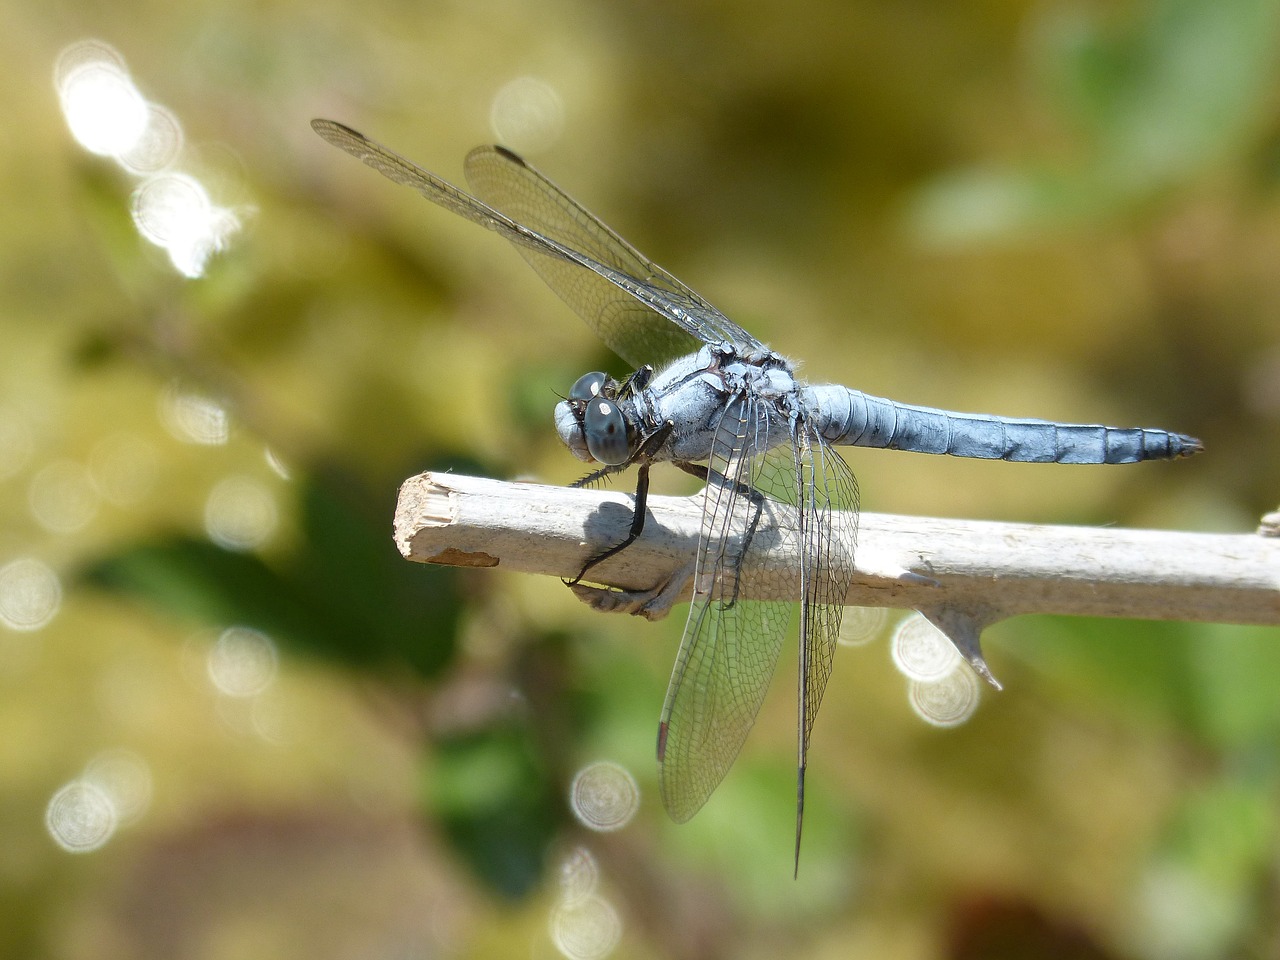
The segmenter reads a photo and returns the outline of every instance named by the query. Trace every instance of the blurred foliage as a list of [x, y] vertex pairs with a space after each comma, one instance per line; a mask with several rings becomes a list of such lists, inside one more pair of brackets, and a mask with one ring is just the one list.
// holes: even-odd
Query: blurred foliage
[[94, 562], [83, 574], [88, 583], [143, 600], [175, 616], [196, 618], [205, 625], [241, 624], [257, 628], [285, 643], [292, 652], [325, 657], [344, 667], [395, 673], [408, 670], [424, 681], [437, 677], [454, 659], [461, 604], [456, 569], [440, 568], [425, 574], [406, 565], [382, 529], [394, 505], [388, 496], [374, 496], [364, 486], [329, 469], [307, 471], [299, 485], [299, 535], [289, 560], [274, 567], [257, 555], [230, 550], [203, 539], [179, 536], [124, 548]]
[[[1018, 653], [1040, 670], [1124, 708], [1175, 725], [1180, 733], [1209, 747], [1222, 750], [1244, 750], [1280, 739], [1280, 702], [1258, 678], [1280, 675], [1280, 650], [1274, 629], [1088, 620], [1081, 629], [1062, 630], [1051, 620], [1032, 620], [1026, 625], [1037, 641], [1023, 646]], [[1270, 764], [1272, 774], [1280, 776], [1279, 756]]]
[[[390, 539], [396, 485], [427, 466], [558, 483], [578, 475], [550, 428], [550, 407], [584, 369], [622, 369], [507, 248], [324, 146], [306, 126], [315, 115], [345, 120], [453, 180], [467, 147], [497, 138], [520, 150], [638, 245], [820, 379], [953, 409], [1157, 425], [1202, 436], [1207, 454], [1183, 464], [1083, 471], [851, 452], [867, 510], [1247, 532], [1280, 490], [1280, 122], [1276, 122], [1280, 5], [1272, 0], [992, 3], [540, 2], [117, 6], [65, 0], [8, 7], [2, 47], [13, 133], [0, 152], [7, 193], [0, 238], [6, 350], [0, 356], [0, 577], [13, 559], [38, 559], [60, 586], [54, 618], [36, 630], [0, 629], [0, 957], [551, 956], [580, 869], [592, 870], [622, 932], [615, 956], [1264, 958], [1280, 953], [1280, 638], [1274, 628], [1023, 618], [990, 631], [991, 662], [1007, 687], [957, 730], [927, 729], [907, 708], [902, 682], [879, 647], [841, 651], [810, 755], [805, 851], [793, 881], [794, 676], [783, 670], [739, 763], [704, 811], [684, 826], [665, 821], [652, 768], [653, 730], [682, 622], [628, 623], [580, 608], [555, 580], [405, 564]], [[61, 50], [87, 36], [116, 46], [145, 95], [164, 103], [187, 132], [180, 162], [243, 226], [200, 278], [187, 279], [134, 229], [137, 177], [75, 145], [48, 79]], [[75, 856], [52, 842], [50, 798], [121, 747], [144, 774], [142, 811], [99, 849]], [[591, 834], [571, 817], [565, 797], [576, 769], [603, 757], [625, 764], [641, 783], [641, 813], [617, 834]], [[279, 673], [261, 694], [231, 695], [211, 678], [212, 639], [229, 626], [256, 627], [280, 649]], [[225, 481], [257, 491], [276, 511], [269, 537], [239, 545], [218, 540], [210, 514]], [[500, 92], [518, 77], [536, 77], [558, 96], [560, 127], [491, 129]], [[199, 439], [174, 422], [183, 398], [226, 415], [225, 437]]]
[[1254, 131], [1277, 76], [1276, 52], [1280, 31], [1280, 9], [1265, 0], [1225, 0], [1219, 4], [1191, 0], [1157, 0], [1139, 13], [1122, 9], [1093, 10], [1072, 4], [1055, 7], [1038, 21], [1030, 52], [1042, 90], [1075, 141], [1069, 156], [1004, 170], [954, 171], [924, 189], [914, 215], [920, 234], [934, 242], [969, 243], [1120, 215], [1201, 173]]
[[435, 748], [435, 764], [430, 787], [430, 810], [482, 878], [504, 896], [516, 897], [530, 893], [542, 877], [547, 852], [559, 823], [557, 785], [550, 782], [525, 729], [511, 726], [439, 742]]

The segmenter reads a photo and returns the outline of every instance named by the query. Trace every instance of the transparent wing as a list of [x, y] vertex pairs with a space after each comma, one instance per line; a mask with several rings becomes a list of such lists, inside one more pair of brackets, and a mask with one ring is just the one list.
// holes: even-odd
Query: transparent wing
[[[519, 251], [550, 287], [576, 311], [609, 347], [634, 366], [649, 362], [669, 361], [696, 350], [700, 343], [716, 343], [727, 340], [744, 347], [759, 346], [759, 342], [694, 291], [648, 258], [516, 154], [498, 147], [484, 146], [470, 151], [463, 166], [469, 184], [481, 200], [564, 247], [578, 250], [597, 262], [639, 281], [652, 299], [636, 300], [596, 274], [588, 274], [563, 261], [524, 244]], [[654, 312], [654, 302], [665, 304], [660, 316]]]
[[702, 343], [729, 340], [750, 347], [758, 342], [678, 281], [646, 259], [517, 156], [499, 148], [479, 148], [468, 161], [468, 172], [494, 202], [525, 209], [550, 233], [544, 233], [421, 168], [391, 150], [334, 121], [316, 119], [311, 126], [323, 138], [393, 181], [413, 188], [429, 200], [462, 217], [494, 231], [516, 245], [552, 289], [574, 308], [615, 352], [637, 367], [646, 362], [663, 362], [693, 351]]
[[801, 484], [802, 551], [801, 672], [800, 712], [803, 719], [798, 751], [802, 785], [812, 729], [831, 672], [846, 596], [853, 578], [860, 493], [854, 475], [840, 454], [819, 436], [807, 434]]
[[769, 409], [748, 396], [727, 405], [716, 431], [704, 499], [702, 526], [695, 566], [694, 597], [663, 707], [659, 730], [659, 778], [663, 803], [673, 819], [682, 823], [699, 810], [730, 769], [753, 724], [774, 673], [792, 607], [788, 601], [746, 600], [737, 596], [738, 579], [754, 540], [776, 527], [773, 505], [750, 486], [752, 467], [764, 459], [753, 455], [760, 448]]
[[705, 491], [703, 522], [695, 573], [695, 596], [664, 705], [659, 735], [660, 784], [664, 803], [674, 820], [685, 821], [699, 809], [728, 772], [754, 722], [776, 665], [791, 609], [790, 602], [740, 599], [736, 594], [739, 570], [754, 563], [749, 552], [771, 538], [790, 542], [800, 556], [801, 630], [798, 711], [797, 845], [803, 816], [803, 784], [811, 732], [830, 674], [845, 596], [854, 571], [858, 494], [855, 479], [840, 455], [797, 423], [793, 441], [760, 454], [768, 415], [778, 416], [776, 408], [744, 398], [729, 405], [717, 431], [711, 466], [713, 480]]
[[857, 529], [858, 491], [856, 480], [842, 457], [818, 435], [809, 433], [801, 423], [790, 446], [772, 450], [755, 478], [759, 488], [770, 496], [795, 506], [796, 540], [799, 546], [801, 603], [797, 711], [797, 802], [796, 853], [798, 858], [804, 808], [804, 786], [808, 750], [814, 723], [830, 675], [847, 592], [853, 576]]

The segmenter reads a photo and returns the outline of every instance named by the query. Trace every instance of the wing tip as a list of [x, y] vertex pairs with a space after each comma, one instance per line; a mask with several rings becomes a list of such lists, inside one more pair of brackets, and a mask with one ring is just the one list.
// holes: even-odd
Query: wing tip
[[310, 121], [310, 125], [314, 132], [327, 141], [334, 143], [338, 140], [346, 138], [353, 138], [360, 141], [368, 140], [363, 134], [344, 124], [334, 120], [323, 118], [315, 118]]
[[803, 763], [798, 764], [797, 773], [797, 798], [793, 880], [798, 878], [804, 815], [805, 799], [804, 789], [807, 764]]
[[492, 149], [507, 160], [523, 167], [527, 167], [527, 164], [521, 156], [508, 148], [501, 145], [495, 144]]

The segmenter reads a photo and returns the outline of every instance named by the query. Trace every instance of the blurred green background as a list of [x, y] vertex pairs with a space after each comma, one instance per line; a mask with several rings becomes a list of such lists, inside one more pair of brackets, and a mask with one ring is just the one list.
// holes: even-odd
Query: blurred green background
[[[1245, 533], [1280, 492], [1280, 6], [1266, 0], [641, 2], [110, 3], [5, 1], [1, 67], [8, 111], [0, 151], [4, 353], [0, 361], [0, 955], [26, 958], [555, 957], [1198, 958], [1280, 956], [1280, 636], [1277, 629], [1022, 618], [987, 634], [988, 659], [1006, 686], [959, 729], [934, 730], [913, 715], [883, 642], [841, 650], [810, 754], [808, 822], [799, 879], [791, 879], [794, 666], [781, 673], [736, 769], [692, 823], [669, 824], [656, 797], [652, 737], [683, 618], [655, 625], [592, 614], [553, 579], [421, 567], [401, 561], [390, 538], [397, 483], [428, 467], [564, 484], [582, 469], [554, 439], [550, 408], [580, 373], [614, 361], [502, 241], [423, 202], [319, 141], [306, 124], [315, 115], [341, 119], [455, 181], [467, 148], [496, 138], [520, 150], [644, 250], [779, 350], [806, 360], [805, 374], [913, 402], [1014, 415], [1167, 427], [1202, 437], [1208, 452], [1190, 462], [1115, 468], [1007, 465], [852, 451], [867, 511]], [[174, 167], [199, 180], [228, 228], [222, 250], [182, 272], [134, 227], [146, 181], [76, 142], [54, 84], [78, 69], [60, 53], [83, 39], [110, 45], [140, 91], [186, 133]], [[577, 824], [566, 800], [576, 770], [598, 759], [623, 764], [638, 781], [642, 806], [625, 830], [596, 834]]]

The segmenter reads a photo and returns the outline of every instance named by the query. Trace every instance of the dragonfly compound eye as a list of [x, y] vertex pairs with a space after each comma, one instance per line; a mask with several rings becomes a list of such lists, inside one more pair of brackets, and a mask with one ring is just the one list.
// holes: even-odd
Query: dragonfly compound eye
[[624, 419], [618, 406], [612, 401], [597, 397], [586, 404], [583, 421], [588, 451], [595, 460], [606, 465], [618, 465], [626, 462], [629, 454], [629, 446]]
[[593, 399], [599, 395], [607, 376], [602, 372], [591, 372], [581, 376], [574, 384], [569, 393], [568, 399], [585, 401]]

